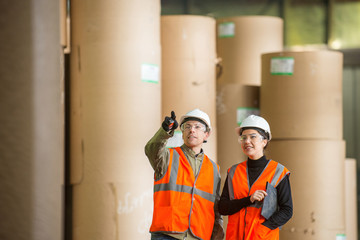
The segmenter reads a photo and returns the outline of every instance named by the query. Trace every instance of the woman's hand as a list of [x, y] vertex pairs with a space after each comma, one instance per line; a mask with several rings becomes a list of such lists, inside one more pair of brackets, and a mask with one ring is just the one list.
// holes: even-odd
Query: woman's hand
[[267, 194], [266, 191], [262, 190], [257, 190], [250, 196], [250, 200], [253, 204], [254, 201], [262, 201]]

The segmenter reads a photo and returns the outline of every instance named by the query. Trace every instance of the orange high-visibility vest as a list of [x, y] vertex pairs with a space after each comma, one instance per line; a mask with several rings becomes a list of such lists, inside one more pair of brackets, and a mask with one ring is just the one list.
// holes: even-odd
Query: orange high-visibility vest
[[201, 239], [208, 240], [211, 238], [215, 218], [214, 207], [216, 196], [216, 192], [220, 179], [219, 167], [205, 155], [201, 164], [199, 172], [197, 176], [194, 175], [192, 168], [181, 148], [179, 147], [173, 149], [169, 148], [170, 154], [169, 165], [167, 171], [161, 179], [155, 179], [154, 186], [154, 208], [152, 224], [150, 228], [150, 232], [176, 233], [183, 233], [188, 230], [195, 236]]
[[[244, 208], [243, 208], [238, 212], [229, 216], [226, 235], [226, 240], [275, 240], [279, 239], [279, 228], [272, 230], [261, 224], [266, 220], [261, 214], [262, 202], [257, 202]], [[290, 174], [289, 170], [279, 163], [272, 160], [270, 160], [258, 178], [250, 188], [249, 184], [247, 170], [247, 161], [238, 164], [231, 167], [228, 171], [228, 183], [230, 200], [239, 199], [250, 196], [257, 190], [266, 190], [266, 183], [268, 182], [276, 187], [286, 175]]]

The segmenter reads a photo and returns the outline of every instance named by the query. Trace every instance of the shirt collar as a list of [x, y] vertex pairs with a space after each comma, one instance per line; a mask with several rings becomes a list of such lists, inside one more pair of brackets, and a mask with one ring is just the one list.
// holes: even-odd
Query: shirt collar
[[188, 155], [193, 158], [202, 157], [204, 154], [203, 149], [201, 149], [200, 153], [196, 154], [195, 153], [194, 151], [184, 144], [181, 147], [184, 151], [186, 154], [187, 155]]

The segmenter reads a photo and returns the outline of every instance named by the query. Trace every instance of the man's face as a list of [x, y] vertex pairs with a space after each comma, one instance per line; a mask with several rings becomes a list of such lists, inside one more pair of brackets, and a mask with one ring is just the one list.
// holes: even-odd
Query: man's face
[[201, 147], [205, 139], [206, 141], [209, 136], [209, 132], [206, 132], [206, 126], [198, 121], [191, 120], [186, 122], [181, 126], [183, 140], [186, 146], [193, 149], [193, 148], [197, 148]]

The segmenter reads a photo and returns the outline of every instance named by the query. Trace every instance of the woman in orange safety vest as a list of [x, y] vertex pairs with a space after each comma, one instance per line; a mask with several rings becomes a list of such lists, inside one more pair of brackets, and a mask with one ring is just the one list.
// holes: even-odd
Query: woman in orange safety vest
[[248, 160], [232, 166], [228, 171], [227, 177], [219, 203], [219, 212], [223, 215], [229, 215], [226, 236], [226, 240], [275, 240], [279, 239], [279, 228], [287, 222], [292, 216], [293, 209], [289, 177], [290, 173], [288, 169], [276, 161], [265, 159], [264, 150], [271, 139], [271, 134], [269, 125], [265, 119], [254, 115], [250, 115], [244, 120], [240, 126], [236, 129], [243, 152], [248, 156]]

